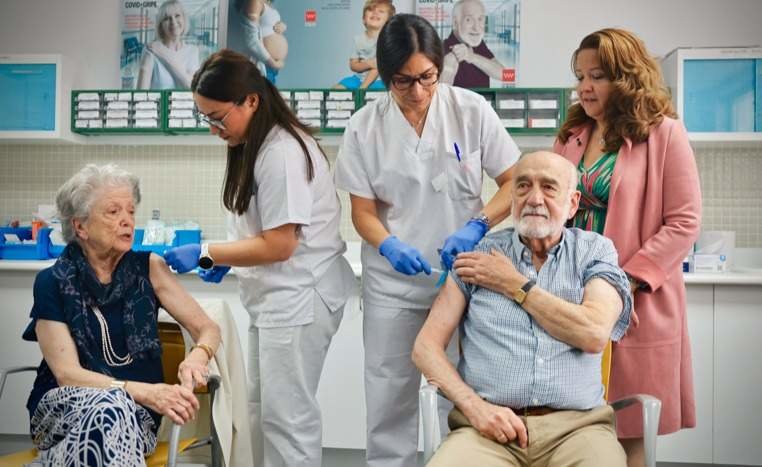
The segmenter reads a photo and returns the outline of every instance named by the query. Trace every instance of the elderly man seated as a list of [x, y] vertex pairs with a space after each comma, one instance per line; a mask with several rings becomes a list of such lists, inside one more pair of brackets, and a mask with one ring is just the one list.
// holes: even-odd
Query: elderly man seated
[[[601, 379], [601, 356], [608, 341], [621, 339], [629, 323], [632, 303], [627, 276], [617, 265], [617, 254], [611, 241], [597, 234], [563, 227], [578, 207], [577, 172], [572, 164], [554, 153], [540, 152], [524, 156], [515, 167], [512, 191], [512, 210], [515, 226], [485, 237], [472, 253], [459, 254], [454, 271], [437, 298], [414, 346], [413, 360], [431, 383], [439, 387], [455, 406], [449, 417], [451, 432], [431, 460], [428, 466], [626, 466], [626, 456], [615, 435], [613, 410], [605, 404]], [[445, 348], [457, 326], [461, 326], [462, 354], [457, 371], [446, 357]]]

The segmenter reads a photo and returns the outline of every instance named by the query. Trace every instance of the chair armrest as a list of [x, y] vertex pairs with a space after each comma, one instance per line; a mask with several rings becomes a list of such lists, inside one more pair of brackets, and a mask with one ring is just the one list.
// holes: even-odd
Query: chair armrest
[[643, 432], [645, 455], [645, 463], [646, 467], [656, 467], [656, 448], [661, 406], [661, 401], [653, 396], [642, 394], [637, 394], [609, 403], [615, 411], [617, 411], [630, 406], [639, 401], [642, 405], [643, 427]]
[[4, 387], [7, 375], [15, 373], [25, 372], [30, 371], [36, 371], [38, 367], [34, 366], [20, 366], [18, 367], [11, 367], [0, 369], [0, 396], [1, 398]]
[[[167, 467], [177, 467], [178, 448], [180, 437], [181, 426], [173, 422], [169, 437], [169, 446], [167, 463]], [[214, 392], [220, 387], [220, 376], [215, 374], [210, 374], [207, 384], [207, 387], [212, 395], [212, 400], [214, 396]], [[212, 425], [211, 429], [213, 429], [213, 421]]]
[[423, 431], [424, 464], [428, 462], [441, 443], [441, 430], [439, 425], [438, 408], [438, 388], [430, 384], [426, 384], [419, 389], [419, 398]]

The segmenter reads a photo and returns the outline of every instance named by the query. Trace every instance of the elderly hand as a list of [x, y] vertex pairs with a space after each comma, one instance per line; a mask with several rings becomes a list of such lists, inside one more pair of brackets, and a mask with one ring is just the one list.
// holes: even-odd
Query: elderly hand
[[230, 271], [231, 267], [229, 266], [215, 266], [207, 270], [199, 269], [198, 274], [201, 279], [205, 282], [214, 283], [220, 283], [225, 275]]
[[440, 251], [440, 259], [447, 270], [451, 269], [456, 256], [463, 252], [472, 251], [478, 242], [483, 238], [489, 228], [485, 223], [475, 220], [469, 220], [466, 225], [452, 234], [445, 240], [444, 245]]
[[459, 254], [454, 264], [455, 271], [464, 282], [486, 288], [510, 297], [514, 291], [518, 290], [528, 279], [517, 271], [511, 260], [494, 248], [489, 254], [481, 252], [472, 252]]
[[477, 430], [484, 436], [501, 444], [505, 444], [518, 438], [518, 443], [521, 448], [527, 448], [528, 436], [526, 427], [520, 418], [510, 408], [494, 405], [482, 399], [474, 399], [471, 402], [464, 404], [461, 410], [473, 427]]
[[190, 271], [198, 266], [201, 249], [201, 245], [193, 243], [170, 249], [164, 253], [164, 258], [167, 264], [178, 273], [184, 273]]
[[197, 387], [203, 386], [207, 384], [209, 375], [209, 370], [207, 364], [200, 361], [189, 354], [180, 364], [178, 368], [178, 378], [182, 386], [191, 390]]
[[463, 44], [456, 44], [451, 49], [453, 54], [458, 61], [459, 62], [465, 61], [469, 64], [472, 58], [473, 54], [472, 48], [467, 45]]
[[162, 383], [150, 385], [148, 398], [144, 403], [156, 412], [169, 417], [173, 422], [181, 425], [194, 418], [200, 406], [198, 401], [192, 391], [186, 387], [178, 385], [170, 385]]
[[415, 275], [423, 271], [427, 274], [431, 274], [431, 266], [423, 256], [417, 249], [402, 242], [395, 236], [388, 236], [379, 246], [379, 253], [386, 258], [395, 270], [406, 275]]

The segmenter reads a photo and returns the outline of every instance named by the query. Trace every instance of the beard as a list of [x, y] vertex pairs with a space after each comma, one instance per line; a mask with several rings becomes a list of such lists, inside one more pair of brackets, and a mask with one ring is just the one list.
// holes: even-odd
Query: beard
[[[563, 228], [565, 221], [556, 222], [551, 217], [549, 212], [546, 207], [542, 206], [536, 207], [525, 206], [521, 213], [517, 224], [517, 228], [519, 235], [529, 238], [547, 238]], [[567, 212], [570, 203], [566, 203], [562, 212]], [[526, 215], [536, 215], [529, 217]], [[538, 216], [546, 216], [543, 218]]]

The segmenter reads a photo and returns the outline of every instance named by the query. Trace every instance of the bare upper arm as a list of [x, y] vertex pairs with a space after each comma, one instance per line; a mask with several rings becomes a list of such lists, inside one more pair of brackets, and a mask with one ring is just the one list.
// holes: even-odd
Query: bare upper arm
[[262, 235], [269, 249], [278, 253], [277, 255], [282, 261], [291, 257], [298, 246], [299, 241], [296, 233], [297, 225], [292, 223], [282, 225], [274, 228], [262, 231]]
[[162, 256], [151, 254], [150, 259], [150, 279], [155, 292], [163, 308], [183, 327], [188, 330], [193, 337], [197, 338], [204, 326], [218, 326], [206, 314], [196, 300], [186, 291], [166, 264]]
[[501, 187], [505, 184], [510, 182], [513, 176], [514, 169], [515, 165], [513, 165], [500, 174], [496, 177], [494, 179], [497, 185]]
[[66, 323], [52, 320], [38, 319], [35, 326], [35, 330], [43, 357], [47, 364], [50, 368], [57, 380], [68, 370], [77, 368], [81, 368], [79, 361], [76, 345]]
[[454, 332], [460, 323], [467, 306], [465, 297], [452, 278], [449, 276], [432, 305], [431, 310], [419, 334], [419, 338], [434, 343], [439, 347], [446, 348], [451, 339]]
[[364, 213], [376, 215], [377, 211], [377, 200], [363, 197], [356, 195], [350, 193], [350, 200], [351, 204], [352, 212]]
[[591, 318], [610, 332], [620, 315], [623, 307], [623, 302], [618, 292], [615, 287], [605, 280], [601, 278], [595, 278], [587, 282], [584, 291], [582, 305], [591, 310], [592, 315]]

